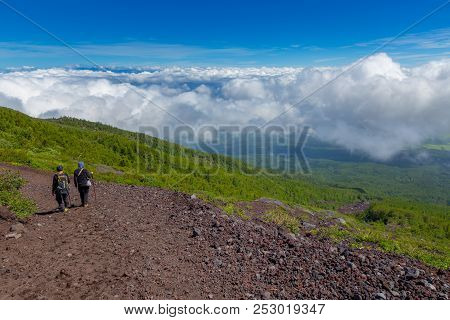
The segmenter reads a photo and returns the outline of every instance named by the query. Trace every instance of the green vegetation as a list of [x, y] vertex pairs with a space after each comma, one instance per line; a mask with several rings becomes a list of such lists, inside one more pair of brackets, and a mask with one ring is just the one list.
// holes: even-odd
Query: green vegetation
[[335, 209], [342, 204], [355, 201], [362, 197], [358, 191], [324, 186], [301, 179], [276, 175], [258, 174], [256, 170], [243, 162], [215, 154], [208, 154], [183, 147], [141, 134], [132, 133], [96, 123], [66, 118], [55, 120], [46, 120], [34, 119], [12, 110], [0, 107], [0, 161], [24, 165], [53, 171], [60, 162], [69, 170], [76, 167], [77, 160], [83, 160], [95, 173], [97, 179], [129, 184], [148, 185], [174, 189], [188, 193], [194, 193], [208, 200], [221, 199], [226, 202], [249, 201], [264, 197], [279, 199], [289, 204], [301, 203]]
[[[125, 131], [101, 124], [69, 118], [50, 120], [35, 119], [6, 108], [0, 108], [0, 161], [52, 171], [59, 164], [63, 164], [68, 172], [75, 168], [77, 160], [83, 160], [94, 172], [97, 179], [119, 183], [154, 186], [179, 190], [190, 194], [194, 193], [204, 199], [221, 205], [227, 213], [246, 217], [236, 204], [263, 198], [277, 199], [291, 206], [300, 205], [308, 208], [334, 210], [345, 204], [368, 200], [373, 204], [367, 212], [357, 215], [342, 215], [347, 224], [319, 230], [323, 234], [338, 239], [347, 239], [361, 246], [372, 242], [385, 250], [410, 255], [432, 265], [444, 268], [449, 268], [449, 240], [450, 211], [448, 205], [449, 173], [434, 165], [425, 166], [422, 171], [378, 164], [343, 162], [338, 166], [325, 160], [312, 169], [319, 174], [312, 177], [259, 173], [255, 168], [240, 161], [216, 154], [207, 154], [144, 135]], [[33, 213], [32, 204], [18, 198], [17, 189], [2, 194], [1, 202], [21, 217]], [[298, 232], [299, 217], [293, 217], [284, 208], [266, 213], [264, 219], [284, 226], [292, 232]]]
[[425, 149], [443, 151], [450, 151], [450, 135], [446, 135], [448, 136], [441, 137], [440, 139], [435, 139], [427, 142], [424, 146]]
[[19, 190], [25, 182], [18, 173], [7, 170], [0, 170], [0, 205], [6, 206], [19, 218], [25, 218], [35, 213], [37, 209], [33, 201], [30, 200], [23, 197]]
[[[425, 145], [416, 149], [406, 150], [389, 161], [385, 162], [378, 162], [371, 159], [366, 155], [358, 152], [350, 152], [342, 147], [324, 142], [311, 137], [303, 150], [308, 159], [312, 172], [309, 178], [311, 182], [321, 185], [326, 185], [346, 189], [352, 189], [370, 197], [383, 198], [398, 197], [436, 204], [450, 205], [450, 172], [449, 168], [450, 164], [450, 136], [428, 141]], [[291, 153], [295, 145], [288, 147], [282, 145], [273, 147], [268, 154], [258, 154], [254, 153], [263, 148], [265, 144], [261, 146], [254, 146], [246, 153], [239, 156], [243, 159], [260, 166], [292, 167], [293, 161], [297, 161], [295, 154]], [[286, 159], [284, 164], [278, 162], [290, 153], [292, 157]]]
[[349, 240], [356, 246], [364, 246], [368, 244], [375, 244], [384, 250], [408, 255], [435, 266], [445, 269], [450, 268], [450, 230], [449, 211], [448, 207], [443, 206], [412, 202], [400, 199], [385, 199], [381, 201], [375, 201], [366, 212], [357, 215], [341, 214], [347, 223], [342, 227], [335, 226], [321, 230], [321, 233], [340, 241], [344, 239]]
[[450, 187], [450, 172], [446, 166], [438, 163], [422, 165], [403, 165], [405, 166], [368, 162], [342, 162], [330, 160], [322, 160], [314, 159], [310, 161], [314, 173], [313, 180], [318, 183], [332, 185], [336, 187], [353, 188], [371, 196], [379, 198], [398, 197], [409, 199], [414, 199], [420, 202], [426, 202], [446, 205], [450, 200], [450, 194], [448, 191]]
[[281, 207], [277, 207], [277, 208], [269, 211], [265, 213], [263, 219], [268, 222], [272, 222], [278, 225], [280, 225], [284, 227], [296, 235], [299, 231], [299, 225], [300, 221], [295, 217], [290, 214], [287, 210]]
[[435, 150], [446, 151], [450, 151], [450, 143], [446, 144], [439, 144], [441, 145], [433, 144], [427, 144], [424, 146], [426, 149]]
[[239, 216], [241, 219], [246, 220], [249, 218], [245, 213], [243, 209], [239, 208], [239, 207], [232, 203], [228, 203], [224, 206], [222, 206], [222, 208], [224, 211], [226, 213], [231, 216], [234, 215]]

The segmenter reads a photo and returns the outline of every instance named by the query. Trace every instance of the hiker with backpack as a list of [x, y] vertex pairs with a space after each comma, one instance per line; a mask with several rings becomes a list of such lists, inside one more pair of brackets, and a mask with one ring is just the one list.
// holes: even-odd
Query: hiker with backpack
[[74, 181], [75, 187], [77, 187], [80, 195], [81, 203], [82, 207], [86, 207], [88, 206], [89, 194], [89, 190], [92, 185], [91, 178], [92, 180], [92, 173], [85, 169], [84, 163], [80, 161], [78, 164], [78, 168], [75, 170], [74, 175]]
[[62, 165], [58, 165], [57, 170], [53, 177], [52, 190], [52, 195], [55, 196], [56, 194], [56, 200], [58, 203], [58, 207], [60, 212], [67, 212], [69, 205], [69, 199], [70, 195], [69, 194], [70, 190], [69, 189], [70, 179], [68, 175], [64, 173]]

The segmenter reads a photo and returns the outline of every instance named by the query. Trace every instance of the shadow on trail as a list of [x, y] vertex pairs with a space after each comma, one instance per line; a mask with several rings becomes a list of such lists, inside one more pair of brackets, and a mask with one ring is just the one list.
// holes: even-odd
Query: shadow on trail
[[[57, 213], [63, 213], [59, 208], [55, 208], [55, 209], [44, 211], [36, 212], [35, 215], [43, 216], [48, 215], [54, 214]], [[83, 207], [80, 205], [76, 205], [72, 204], [72, 205], [68, 207], [70, 209], [79, 208]]]
[[56, 213], [58, 213], [61, 211], [58, 209], [52, 209], [52, 210], [37, 212], [36, 211], [35, 215], [48, 215]]

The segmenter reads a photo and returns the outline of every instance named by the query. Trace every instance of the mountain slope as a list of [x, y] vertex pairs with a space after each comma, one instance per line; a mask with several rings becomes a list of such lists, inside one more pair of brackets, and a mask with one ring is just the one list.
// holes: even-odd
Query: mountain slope
[[[236, 217], [230, 217], [211, 205], [185, 194], [159, 188], [128, 186], [109, 183], [98, 183], [96, 187], [97, 199], [87, 208], [73, 208], [68, 214], [54, 214], [52, 210], [56, 204], [50, 195], [51, 173], [32, 169], [6, 166], [18, 170], [29, 183], [22, 188], [25, 195], [35, 200], [40, 212], [27, 220], [21, 237], [17, 239], [0, 238], [1, 280], [0, 299], [247, 299], [251, 298], [278, 299], [398, 299], [448, 299], [449, 271], [441, 271], [404, 257], [366, 249], [355, 249], [343, 244], [338, 245], [303, 232], [297, 238], [275, 225], [256, 218], [244, 221]], [[0, 219], [0, 234], [6, 234], [13, 222]], [[79, 206], [77, 195], [72, 192], [72, 201]]]
[[44, 120], [32, 118], [18, 112], [5, 108], [0, 108], [0, 161], [22, 164], [34, 167], [53, 170], [60, 163], [72, 168], [76, 165], [76, 161], [82, 159], [95, 171], [98, 178], [110, 181], [174, 188], [181, 191], [200, 194], [206, 198], [229, 201], [240, 200], [253, 200], [262, 197], [272, 197], [290, 203], [335, 208], [342, 204], [360, 199], [362, 195], [356, 191], [323, 186], [302, 179], [260, 174], [253, 168], [244, 163], [224, 156], [207, 154], [189, 149], [141, 134], [137, 143], [137, 134], [90, 122], [74, 119]]
[[[450, 267], [450, 206], [422, 203], [410, 199], [394, 198], [383, 198], [360, 189], [357, 184], [348, 189], [341, 186], [331, 187], [327, 185], [313, 182], [308, 177], [279, 175], [275, 172], [265, 174], [242, 162], [220, 155], [203, 153], [150, 137], [87, 121], [66, 118], [50, 120], [34, 119], [11, 109], [0, 108], [0, 161], [53, 171], [60, 162], [70, 171], [74, 169], [78, 160], [84, 160], [98, 180], [132, 185], [161, 187], [196, 195], [209, 202], [223, 208], [229, 213], [246, 217], [253, 214], [245, 210], [251, 202], [263, 198], [277, 199], [292, 208], [310, 209], [316, 213], [316, 217], [296, 215], [289, 211], [277, 210], [265, 214], [263, 219], [276, 222], [296, 233], [303, 222], [316, 225], [310, 232], [340, 241], [345, 240], [358, 247], [377, 246], [384, 250], [408, 255], [435, 266], [446, 269]], [[333, 210], [336, 218], [344, 219], [345, 224], [316, 223], [315, 219], [327, 219], [328, 211]], [[354, 207], [364, 209], [355, 211], [345, 209]], [[382, 179], [378, 189], [383, 189]]]

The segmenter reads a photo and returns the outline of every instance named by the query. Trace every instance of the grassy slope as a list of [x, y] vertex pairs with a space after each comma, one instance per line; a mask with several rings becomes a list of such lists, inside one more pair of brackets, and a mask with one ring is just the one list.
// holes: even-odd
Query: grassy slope
[[[427, 141], [427, 144], [420, 148], [405, 150], [388, 162], [378, 162], [361, 153], [350, 152], [341, 147], [320, 141], [311, 137], [305, 147], [304, 151], [312, 170], [311, 181], [316, 183], [348, 189], [354, 188], [368, 194], [372, 197], [384, 198], [389, 197], [397, 197], [413, 199], [419, 202], [426, 202], [434, 204], [450, 205], [450, 195], [448, 191], [450, 187], [450, 152], [440, 148], [445, 144], [450, 145], [450, 137]], [[295, 145], [288, 148], [282, 144], [277, 146], [270, 150], [275, 156], [264, 156], [253, 151], [262, 149], [265, 143], [259, 148], [251, 148], [249, 153], [240, 155], [241, 158], [261, 166], [270, 167], [274, 159], [276, 167], [280, 165], [277, 161], [294, 149]], [[439, 144], [439, 148], [429, 148], [432, 143], [433, 147]]]
[[443, 206], [409, 201], [404, 199], [395, 199], [391, 198], [373, 202], [370, 208], [364, 213], [356, 215], [339, 215], [347, 221], [345, 229], [335, 226], [316, 231], [339, 241], [345, 239], [350, 240], [355, 246], [363, 246], [367, 243], [374, 243], [386, 251], [409, 255], [431, 265], [446, 269], [450, 268], [450, 237], [449, 208]]
[[[196, 193], [212, 199], [220, 198], [225, 201], [252, 200], [262, 197], [271, 197], [293, 204], [300, 203], [310, 206], [320, 206], [333, 209], [341, 204], [357, 200], [361, 194], [352, 190], [326, 187], [300, 179], [270, 175], [255, 174], [254, 169], [241, 162], [223, 156], [206, 154], [140, 134], [137, 144], [137, 134], [121, 130], [100, 124], [74, 119], [46, 120], [34, 119], [6, 108], [0, 108], [0, 161], [22, 164], [38, 168], [53, 170], [60, 162], [70, 170], [75, 168], [77, 160], [82, 159], [95, 171], [97, 178], [124, 183], [140, 184], [172, 188], [189, 193]], [[120, 171], [124, 174], [114, 174]]]
[[[227, 157], [202, 153], [150, 137], [133, 133], [100, 124], [75, 119], [41, 120], [31, 118], [13, 110], [0, 107], [0, 161], [25, 165], [50, 170], [60, 163], [70, 170], [75, 168], [77, 160], [82, 159], [95, 173], [97, 179], [130, 184], [159, 186], [196, 194], [208, 200], [229, 204], [239, 201], [249, 201], [264, 197], [277, 199], [292, 205], [298, 204], [312, 208], [335, 209], [346, 203], [350, 203], [363, 199], [372, 199], [380, 196], [375, 193], [362, 193], [358, 190], [327, 186], [313, 181], [309, 178], [259, 174], [251, 167], [242, 162]], [[384, 198], [376, 201], [368, 214], [357, 216], [344, 216], [348, 223], [347, 227], [333, 228], [319, 231], [333, 237], [350, 239], [357, 244], [363, 241], [370, 241], [378, 244], [384, 249], [407, 254], [439, 267], [448, 268], [450, 264], [449, 251], [449, 206], [430, 205], [397, 198]], [[380, 212], [374, 216], [387, 216], [387, 219], [367, 218], [372, 212]]]
[[316, 181], [321, 181], [327, 184], [349, 188], [354, 187], [360, 188], [374, 197], [386, 198], [387, 197], [401, 197], [434, 204], [441, 204], [446, 205], [450, 200], [450, 195], [448, 191], [450, 187], [450, 171], [441, 164], [431, 164], [421, 165], [399, 166], [379, 163], [361, 162], [340, 162], [329, 160], [315, 160], [310, 161]]

